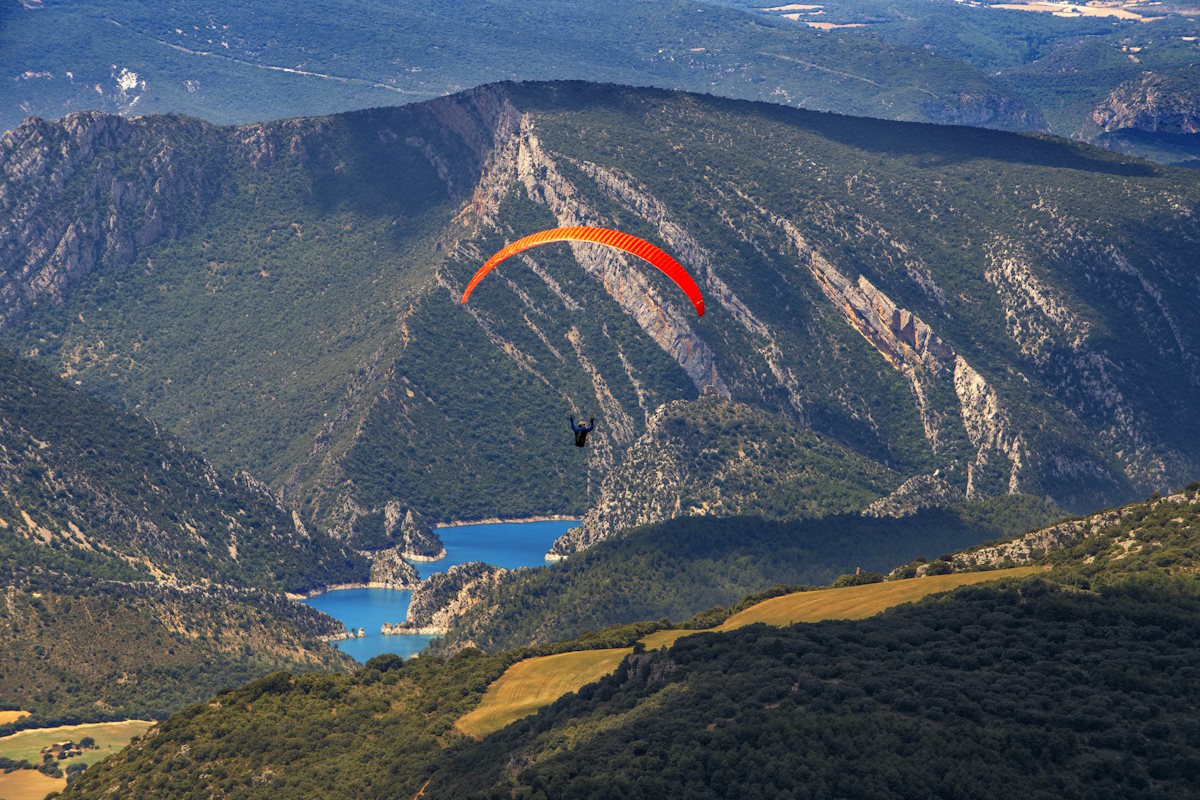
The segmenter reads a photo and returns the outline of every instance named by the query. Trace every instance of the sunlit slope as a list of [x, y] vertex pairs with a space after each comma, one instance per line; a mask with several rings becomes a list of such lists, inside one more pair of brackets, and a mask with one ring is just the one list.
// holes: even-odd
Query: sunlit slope
[[902, 603], [911, 602], [933, 593], [949, 590], [961, 586], [1014, 577], [1024, 577], [1039, 571], [1039, 567], [1019, 567], [985, 572], [932, 576], [920, 579], [902, 580], [798, 593], [770, 599], [734, 615], [715, 629], [721, 631], [730, 630], [756, 623], [784, 626], [800, 622], [815, 622], [830, 619], [861, 619]]
[[[764, 601], [734, 615], [711, 631], [665, 630], [650, 634], [639, 641], [649, 650], [672, 645], [678, 638], [699, 633], [730, 631], [757, 623], [780, 626], [837, 619], [862, 619], [898, 605], [961, 586], [1031, 575], [1041, 570], [1037, 567], [1021, 567], [976, 573], [962, 573], [789, 594]], [[632, 649], [588, 650], [527, 659], [516, 663], [491, 685], [478, 706], [456, 722], [457, 727], [474, 737], [487, 735], [610, 673]]]
[[0, 774], [0, 796], [6, 800], [43, 800], [49, 793], [63, 790], [66, 785], [65, 779], [52, 778], [34, 770], [21, 770]]
[[455, 725], [465, 733], [478, 737], [499, 729], [511, 722], [533, 713], [539, 708], [612, 672], [624, 657], [632, 652], [632, 648], [609, 649], [577, 651], [525, 659], [508, 668], [503, 675], [490, 685], [478, 707], [458, 720]]

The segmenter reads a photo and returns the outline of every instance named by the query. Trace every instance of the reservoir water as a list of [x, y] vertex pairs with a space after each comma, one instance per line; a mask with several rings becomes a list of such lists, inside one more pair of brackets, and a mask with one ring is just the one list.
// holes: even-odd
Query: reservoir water
[[[496, 523], [441, 527], [436, 530], [448, 553], [439, 561], [413, 563], [422, 579], [457, 564], [478, 561], [509, 569], [525, 566], [545, 565], [544, 555], [557, 537], [579, 523], [574, 520]], [[308, 598], [307, 604], [339, 620], [348, 628], [364, 628], [365, 637], [334, 642], [337, 647], [360, 662], [384, 653], [393, 653], [407, 658], [421, 651], [434, 636], [412, 634], [384, 637], [379, 631], [384, 622], [400, 623], [406, 618], [411, 592], [388, 589], [341, 589]]]

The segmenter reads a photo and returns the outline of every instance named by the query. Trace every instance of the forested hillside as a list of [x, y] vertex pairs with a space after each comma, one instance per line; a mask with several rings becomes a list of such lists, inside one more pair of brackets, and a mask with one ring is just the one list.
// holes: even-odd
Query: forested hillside
[[0, 349], [0, 549], [0, 565], [6, 576], [23, 576], [37, 569], [70, 573], [75, 576], [154, 580], [172, 583], [220, 584], [295, 592], [366, 578], [365, 560], [323, 534], [309, 531], [281, 507], [267, 489], [245, 473], [228, 478], [147, 420], [119, 413], [50, 374], [40, 366]]
[[[1032, 797], [1154, 797], [1187, 795], [1196, 789], [1198, 688], [1200, 598], [1195, 577], [1200, 497], [1192, 490], [1168, 500], [1151, 500], [1116, 511], [1123, 519], [1151, 522], [1161, 510], [1175, 519], [1167, 564], [1144, 560], [1128, 571], [1120, 558], [1105, 561], [1081, 585], [1077, 571], [1098, 563], [1080, 550], [1051, 554], [1052, 569], [1019, 581], [965, 588], [862, 620], [770, 627], [762, 624], [719, 633], [691, 635], [652, 653], [636, 648], [611, 675], [479, 741], [451, 727], [522, 652], [485, 655], [470, 649], [446, 660], [429, 655], [407, 663], [383, 656], [353, 676], [271, 676], [178, 715], [78, 781], [67, 797], [101, 797], [113, 792], [187, 798], [198, 788], [214, 797], [302, 797], [325, 791], [368, 795], [382, 786], [398, 796], [493, 797], [627, 796], [774, 797], [852, 794], [866, 798], [947, 796], [1011, 797], [1014, 790]], [[609, 631], [607, 646], [628, 647], [646, 628]]]
[[946, 509], [928, 509], [900, 519], [865, 517], [857, 513], [827, 515], [817, 519], [783, 522], [765, 520], [759, 517], [682, 518], [625, 531], [620, 539], [602, 542], [554, 566], [508, 573], [455, 621], [437, 649], [453, 652], [469, 643], [490, 652], [569, 638], [611, 625], [662, 619], [683, 620], [717, 606], [731, 607], [744, 597], [780, 585], [826, 585], [845, 573], [887, 571], [897, 563], [919, 556], [930, 558], [976, 543], [1038, 528], [1058, 517], [1057, 509], [1033, 498], [1011, 497]]
[[[892, 470], [898, 480], [935, 473], [968, 498], [1029, 492], [1078, 511], [1186, 482], [1196, 473], [1197, 299], [1189, 268], [1197, 239], [1200, 177], [1060, 140], [958, 128], [879, 122], [676, 93], [571, 83], [491, 86], [416, 106], [232, 128], [162, 117], [130, 121], [95, 114], [25, 124], [0, 140], [5, 210], [3, 339], [94, 392], [154, 418], [224, 468], [248, 468], [322, 529], [346, 534], [393, 502], [440, 520], [582, 512], [612, 489], [600, 489], [662, 403], [710, 393], [788, 418]], [[663, 278], [601, 248], [548, 246], [502, 265], [459, 307], [460, 288], [488, 253], [532, 229], [579, 223], [618, 226], [661, 243], [698, 277], [710, 310], [698, 321]], [[571, 448], [564, 417], [571, 411], [599, 418], [587, 450]]]
[[344, 632], [339, 622], [285, 599], [283, 593], [367, 578], [366, 560], [319, 532], [306, 530], [251, 476], [227, 477], [146, 420], [122, 414], [47, 373], [41, 366], [0, 349], [0, 674], [0, 705], [32, 712], [17, 724], [24, 727], [86, 720], [161, 717], [218, 691], [282, 667], [341, 669], [349, 662], [319, 638]]

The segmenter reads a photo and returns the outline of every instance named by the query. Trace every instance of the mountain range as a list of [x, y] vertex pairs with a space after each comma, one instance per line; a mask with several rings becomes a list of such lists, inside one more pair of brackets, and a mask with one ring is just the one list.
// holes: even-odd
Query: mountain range
[[[67, 796], [241, 797], [878, 796], [1181, 796], [1195, 780], [1197, 476], [1199, 472], [1200, 173], [1112, 151], [1187, 162], [1197, 132], [1190, 19], [1170, 2], [1157, 22], [1042, 18], [1025, 4], [931, 3], [924, 27], [884, 0], [759, 8], [742, 2], [580, 5], [492, 3], [451, 30], [442, 6], [320, 4], [284, 14], [269, 0], [217, 11], [133, 2], [30, 3], [0, 8], [0, 94], [16, 112], [0, 143], [0, 707], [32, 711], [4, 729], [138, 716], [166, 719], [126, 750], [71, 782]], [[327, 643], [345, 628], [295, 600], [331, 585], [417, 586], [412, 560], [444, 554], [432, 523], [551, 516], [581, 517], [532, 571], [465, 564], [417, 591], [412, 626], [446, 638], [412, 662], [382, 655], [358, 669]], [[545, 245], [504, 262], [461, 303], [462, 288], [488, 255], [534, 230], [577, 225], [617, 228], [660, 244], [694, 276], [707, 302], [701, 317], [664, 276], [614, 249], [581, 243]], [[967, 573], [977, 585], [858, 621], [729, 624], [738, 614], [830, 584], [872, 595], [878, 612], [911, 587], [950, 585]], [[484, 730], [463, 722], [519, 682], [512, 672], [560, 655], [584, 665], [556, 696], [514, 697], [521, 713]], [[572, 77], [586, 50], [590, 81], [479, 82], [537, 74]], [[586, 448], [573, 447], [567, 416], [597, 419]], [[517, 65], [535, 32], [562, 41]], [[423, 102], [350, 111], [401, 96]]]
[[[1196, 293], [1191, 274], [1200, 184], [1194, 174], [1047, 137], [851, 118], [671, 92], [571, 83], [489, 86], [425, 104], [225, 129], [173, 116], [130, 120], [93, 113], [25, 123], [0, 139], [3, 208], [0, 338], [91, 392], [157, 420], [224, 470], [247, 469], [314, 527], [340, 537], [373, 536], [388, 502], [440, 520], [575, 513], [622, 495], [618, 476], [635, 479], [672, 451], [655, 443], [658, 407], [711, 393], [796, 423], [880, 465], [875, 492], [933, 473], [968, 499], [1011, 493], [1037, 494], [1077, 512], [1187, 482], [1196, 471]], [[603, 248], [548, 246], [502, 266], [460, 307], [457, 294], [480, 261], [515, 235], [559, 224], [616, 226], [658, 240], [695, 274], [709, 302], [699, 321], [660, 278]], [[568, 412], [596, 414], [599, 426], [585, 451], [563, 446]]]

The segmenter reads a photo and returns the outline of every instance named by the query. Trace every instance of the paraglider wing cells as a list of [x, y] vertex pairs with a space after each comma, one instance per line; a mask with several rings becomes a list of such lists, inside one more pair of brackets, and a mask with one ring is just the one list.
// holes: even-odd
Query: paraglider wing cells
[[672, 257], [652, 243], [620, 231], [596, 227], [573, 226], [552, 229], [529, 235], [509, 244], [490, 257], [475, 274], [467, 286], [459, 303], [465, 303], [471, 293], [484, 276], [496, 266], [511, 256], [536, 246], [556, 241], [578, 241], [593, 242], [617, 248], [638, 257], [658, 268], [684, 291], [700, 316], [705, 313], [704, 300], [696, 283], [687, 271]]

